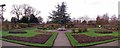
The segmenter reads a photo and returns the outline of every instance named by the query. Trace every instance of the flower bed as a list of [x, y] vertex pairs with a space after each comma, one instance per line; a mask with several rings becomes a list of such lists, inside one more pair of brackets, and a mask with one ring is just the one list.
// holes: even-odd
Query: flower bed
[[89, 43], [102, 41], [109, 40], [114, 38], [118, 38], [117, 37], [111, 36], [102, 36], [92, 37], [82, 34], [78, 35], [73, 35], [74, 38], [80, 43]]
[[12, 36], [4, 36], [1, 38], [10, 39], [8, 40], [13, 40], [25, 42], [34, 43], [39, 43], [43, 44], [52, 36], [50, 35], [41, 34], [31, 37], [24, 37]]

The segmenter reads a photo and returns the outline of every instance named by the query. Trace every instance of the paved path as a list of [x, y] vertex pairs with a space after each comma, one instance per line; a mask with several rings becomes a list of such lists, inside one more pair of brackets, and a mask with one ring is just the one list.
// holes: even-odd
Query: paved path
[[0, 40], [0, 42], [2, 42], [2, 44], [0, 44], [0, 46], [25, 46], [23, 45], [17, 44], [9, 42], [3, 41]]
[[59, 33], [55, 41], [53, 46], [71, 46], [71, 45], [66, 35], [65, 36], [65, 32], [71, 32], [69, 31], [56, 31]]
[[94, 46], [118, 46], [120, 44], [118, 44], [120, 41], [120, 40], [116, 41], [115, 41], [107, 43], [96, 45]]

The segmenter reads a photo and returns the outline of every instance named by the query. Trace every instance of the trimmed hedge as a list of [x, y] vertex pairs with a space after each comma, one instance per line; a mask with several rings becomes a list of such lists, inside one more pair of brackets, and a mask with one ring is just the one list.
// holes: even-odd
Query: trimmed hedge
[[112, 31], [103, 29], [97, 29], [96, 28], [95, 33], [107, 34], [108, 34], [112, 33]]
[[87, 28], [73, 28], [72, 31], [73, 33], [77, 33], [86, 32], [87, 30]]
[[52, 30], [56, 28], [50, 28], [39, 27], [36, 29], [48, 30]]

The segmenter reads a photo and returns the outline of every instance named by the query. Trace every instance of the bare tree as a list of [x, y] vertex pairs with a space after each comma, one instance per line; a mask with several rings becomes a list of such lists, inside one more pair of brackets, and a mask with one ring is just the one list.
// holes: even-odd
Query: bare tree
[[39, 15], [40, 11], [39, 11], [27, 4], [23, 4], [22, 6], [23, 10], [23, 16], [31, 16], [29, 15], [34, 14], [35, 16]]
[[114, 15], [109, 19], [111, 19], [110, 22], [111, 25], [117, 25], [118, 23], [117, 17]]
[[37, 16], [37, 18], [40, 24], [41, 22], [42, 24], [43, 19], [40, 15], [38, 18]]
[[19, 20], [19, 16], [22, 15], [22, 9], [20, 5], [13, 5], [12, 8], [11, 13], [16, 15], [18, 20]]

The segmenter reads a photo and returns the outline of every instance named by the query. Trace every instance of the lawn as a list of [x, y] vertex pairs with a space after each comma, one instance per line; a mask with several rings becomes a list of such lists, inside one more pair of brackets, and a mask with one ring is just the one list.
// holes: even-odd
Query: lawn
[[96, 30], [93, 28], [89, 28], [87, 32], [79, 33], [71, 33], [67, 32], [66, 35], [68, 38], [72, 46], [90, 46], [94, 45], [101, 44], [114, 41], [119, 39], [117, 38], [116, 38], [109, 40], [102, 41], [98, 42], [88, 43], [84, 43], [82, 44], [78, 43], [78, 41], [71, 35], [77, 35], [84, 34], [92, 37], [103, 36], [110, 36], [108, 35], [113, 36], [118, 36], [119, 33], [118, 32], [114, 32], [110, 34], [100, 34], [93, 32]]
[[[38, 46], [36, 47], [41, 46], [46, 46], [51, 47], [53, 44], [56, 37], [58, 33], [57, 32], [53, 32], [52, 36], [44, 43], [46, 44], [33, 43], [25, 42], [13, 40], [9, 40], [4, 38], [0, 38], [1, 40], [11, 42], [18, 44], [21, 44], [31, 46]], [[26, 29], [24, 30], [28, 33], [24, 34], [9, 34], [8, 31], [6, 31], [0, 32], [2, 35], [3, 36], [8, 36], [9, 35], [23, 37], [32, 37], [39, 34], [46, 34], [42, 32], [43, 33], [37, 32], [34, 31], [36, 30], [40, 30], [35, 28], [33, 29]]]
[[33, 31], [37, 30], [39, 30], [35, 28], [31, 29], [25, 29], [24, 31], [28, 32], [25, 34], [9, 34], [9, 31], [0, 31], [0, 36], [6, 36], [10, 35], [17, 36], [24, 36], [22, 37], [26, 36], [24, 37], [30, 37], [34, 36], [41, 33], [35, 32]]

